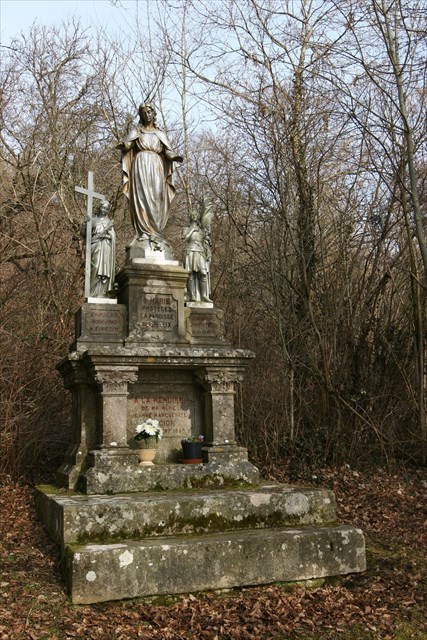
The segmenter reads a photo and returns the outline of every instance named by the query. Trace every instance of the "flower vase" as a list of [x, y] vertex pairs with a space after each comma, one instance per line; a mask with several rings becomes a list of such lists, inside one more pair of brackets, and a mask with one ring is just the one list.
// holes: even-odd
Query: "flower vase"
[[202, 442], [182, 442], [183, 458], [183, 464], [199, 464], [203, 462], [202, 455]]
[[138, 450], [139, 465], [146, 466], [150, 466], [154, 464], [153, 461], [155, 457], [157, 452], [157, 448], [145, 448], [145, 447]]
[[140, 440], [140, 447], [138, 451], [139, 464], [145, 466], [150, 466], [154, 464], [153, 461], [156, 455], [157, 451], [157, 439], [154, 437], [148, 437]]

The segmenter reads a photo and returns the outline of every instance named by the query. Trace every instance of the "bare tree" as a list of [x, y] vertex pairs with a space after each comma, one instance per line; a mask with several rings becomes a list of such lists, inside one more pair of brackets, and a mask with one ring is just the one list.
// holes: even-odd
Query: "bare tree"
[[[398, 204], [394, 212], [397, 221], [406, 232], [408, 261], [411, 283], [415, 353], [414, 353], [416, 402], [419, 423], [422, 461], [427, 460], [427, 439], [425, 369], [425, 289], [427, 282], [427, 246], [419, 195], [420, 162], [426, 142], [425, 104], [426, 86], [425, 58], [427, 50], [425, 23], [425, 3], [396, 0], [389, 2], [370, 0], [362, 3], [346, 2], [336, 4], [337, 10], [346, 26], [345, 36], [337, 49], [337, 55], [347, 66], [347, 73], [351, 73], [352, 83], [344, 83], [333, 71], [328, 78], [339, 89], [343, 107], [364, 135], [369, 156], [366, 160], [366, 169], [380, 175], [384, 186]], [[420, 281], [418, 263], [424, 274]], [[386, 214], [389, 220], [390, 208]]]
[[[401, 108], [390, 86], [384, 63], [377, 46], [378, 3], [365, 2], [362, 8], [352, 3], [319, 2], [282, 3], [249, 1], [236, 3], [195, 3], [193, 7], [210, 38], [194, 41], [184, 60], [191, 74], [205, 85], [213, 113], [220, 114], [216, 129], [217, 149], [224, 162], [221, 180], [207, 178], [237, 229], [246, 279], [256, 270], [257, 277], [250, 280], [257, 294], [249, 297], [252, 310], [255, 297], [273, 322], [268, 329], [278, 333], [273, 343], [280, 346], [282, 376], [278, 385], [284, 389], [284, 412], [275, 404], [276, 414], [285, 417], [279, 431], [285, 439], [309, 438], [317, 430], [326, 457], [340, 444], [340, 453], [374, 437], [385, 455], [394, 455], [391, 421], [391, 388], [401, 376], [409, 398], [405, 421], [418, 404], [410, 378], [406, 374], [409, 353], [398, 348], [400, 334], [410, 339], [403, 308], [414, 291], [406, 274], [409, 252], [403, 208], [398, 203], [402, 182], [402, 170], [407, 156], [394, 113]], [[239, 176], [233, 183], [238, 190], [239, 212], [230, 208], [230, 177]], [[384, 362], [397, 362], [399, 375], [385, 381]], [[414, 50], [407, 60], [408, 78], [414, 73], [420, 60]], [[174, 52], [182, 58], [183, 52], [175, 45]], [[415, 106], [419, 126], [420, 105]]]
[[[0, 160], [2, 167], [1, 218], [1, 254], [2, 272], [0, 302], [2, 358], [0, 379], [3, 415], [7, 418], [2, 424], [2, 457], [6, 469], [18, 474], [44, 456], [51, 457], [64, 438], [68, 401], [57, 381], [54, 366], [66, 349], [73, 332], [73, 316], [81, 300], [83, 270], [82, 249], [79, 229], [84, 213], [84, 203], [76, 200], [74, 186], [85, 183], [88, 167], [99, 176], [99, 187], [113, 200], [119, 185], [108, 179], [118, 162], [111, 141], [109, 121], [105, 119], [101, 91], [106, 82], [105, 69], [100, 62], [94, 64], [95, 53], [79, 25], [72, 22], [59, 28], [33, 27], [29, 34], [17, 39], [3, 57], [2, 96], [3, 103], [0, 139]], [[47, 406], [58, 408], [44, 416]]]

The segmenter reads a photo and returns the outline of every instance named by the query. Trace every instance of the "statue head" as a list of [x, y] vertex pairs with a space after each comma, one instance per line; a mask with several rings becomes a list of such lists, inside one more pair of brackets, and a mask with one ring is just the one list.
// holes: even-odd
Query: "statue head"
[[154, 105], [150, 102], [144, 102], [139, 105], [138, 112], [141, 124], [147, 124], [152, 123], [154, 126], [156, 123], [156, 111]]
[[192, 209], [190, 212], [190, 222], [200, 222], [200, 214], [198, 210], [196, 209]]
[[96, 210], [96, 214], [98, 217], [107, 216], [109, 212], [111, 207], [109, 202], [106, 200], [102, 201], [101, 201]]

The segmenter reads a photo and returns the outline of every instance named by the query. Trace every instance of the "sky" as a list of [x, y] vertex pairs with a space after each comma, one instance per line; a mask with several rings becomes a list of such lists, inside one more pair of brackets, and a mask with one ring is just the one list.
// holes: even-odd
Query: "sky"
[[[13, 38], [19, 35], [21, 31], [27, 32], [35, 20], [39, 25], [46, 25], [57, 24], [74, 15], [79, 16], [84, 27], [105, 27], [109, 30], [122, 29], [126, 31], [127, 27], [127, 20], [134, 12], [139, 0], [120, 0], [118, 9], [108, 0], [0, 0], [0, 28], [1, 44], [8, 46]], [[140, 0], [139, 5], [141, 9], [147, 0]]]
[[[23, 32], [27, 33], [35, 21], [39, 26], [59, 25], [73, 16], [79, 18], [83, 28], [93, 28], [96, 33], [103, 29], [111, 36], [135, 38], [135, 24], [139, 18], [140, 24], [145, 25], [149, 23], [150, 3], [155, 0], [0, 0], [0, 45], [6, 47]], [[175, 111], [180, 108], [180, 96], [172, 89], [165, 97], [169, 110], [176, 115]], [[202, 103], [192, 104], [192, 115], [196, 121], [203, 118], [207, 121]], [[0, 61], [1, 59], [1, 46], [0, 47]]]

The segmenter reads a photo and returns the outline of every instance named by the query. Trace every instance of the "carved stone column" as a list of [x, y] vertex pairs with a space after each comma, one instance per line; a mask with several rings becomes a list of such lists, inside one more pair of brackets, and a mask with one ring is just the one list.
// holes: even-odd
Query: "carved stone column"
[[129, 449], [127, 433], [127, 406], [128, 384], [137, 381], [138, 367], [115, 366], [114, 368], [109, 367], [95, 366], [92, 375], [98, 386], [99, 401], [98, 408], [98, 448], [105, 450], [112, 450]]
[[71, 354], [59, 363], [57, 368], [63, 378], [65, 388], [70, 391], [72, 398], [71, 420], [72, 419], [71, 441], [66, 452], [64, 461], [57, 472], [57, 481], [60, 487], [75, 488], [79, 476], [87, 467], [87, 456], [90, 450], [96, 446], [96, 406], [94, 393], [87, 375], [87, 372], [80, 359], [76, 354]]
[[79, 489], [86, 493], [104, 493], [104, 485], [108, 480], [109, 473], [113, 471], [117, 476], [117, 486], [120, 491], [121, 482], [125, 483], [126, 475], [136, 468], [138, 460], [136, 451], [131, 449], [128, 444], [127, 427], [127, 407], [128, 385], [137, 381], [138, 367], [116, 365], [118, 366], [92, 364], [90, 375], [96, 385], [97, 397], [97, 445], [89, 454], [89, 468], [79, 479]]
[[204, 388], [205, 419], [206, 433], [206, 445], [204, 449], [204, 457], [206, 462], [226, 462], [247, 460], [247, 448], [237, 446], [235, 436], [234, 413], [234, 399], [236, 391], [236, 383], [243, 381], [243, 368], [208, 368], [196, 376]]

